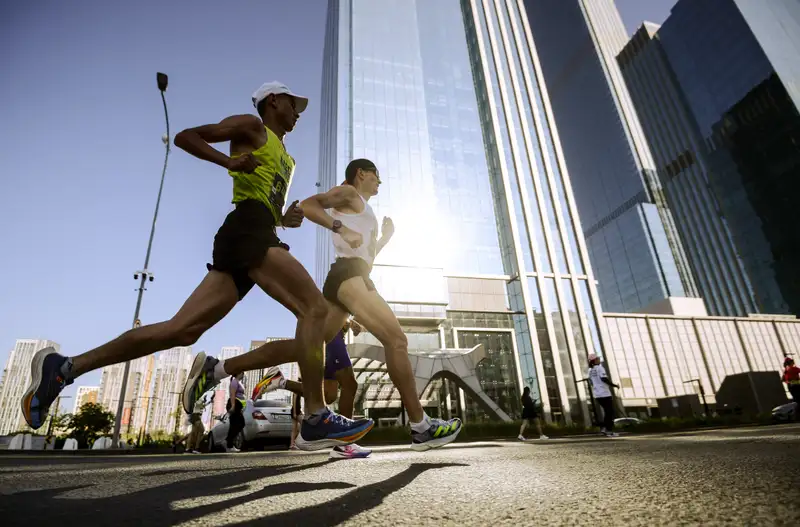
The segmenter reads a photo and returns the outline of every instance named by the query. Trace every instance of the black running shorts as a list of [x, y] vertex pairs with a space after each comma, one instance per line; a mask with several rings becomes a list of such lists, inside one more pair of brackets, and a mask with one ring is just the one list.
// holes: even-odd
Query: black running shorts
[[522, 419], [525, 420], [530, 420], [535, 419], [539, 417], [538, 412], [536, 408], [523, 408], [522, 415]]
[[341, 285], [345, 281], [358, 276], [362, 277], [368, 290], [372, 291], [376, 290], [373, 281], [369, 278], [370, 270], [370, 266], [361, 258], [337, 258], [330, 269], [323, 286], [323, 296], [329, 301], [339, 306], [348, 313], [349, 309], [338, 300], [338, 292]]
[[230, 274], [236, 286], [241, 301], [255, 284], [249, 276], [249, 271], [260, 266], [269, 248], [277, 246], [289, 251], [289, 246], [281, 242], [276, 233], [276, 224], [271, 211], [262, 202], [255, 200], [246, 200], [236, 204], [235, 210], [230, 212], [214, 238], [213, 253], [213, 264], [206, 264], [209, 271], [214, 270]]

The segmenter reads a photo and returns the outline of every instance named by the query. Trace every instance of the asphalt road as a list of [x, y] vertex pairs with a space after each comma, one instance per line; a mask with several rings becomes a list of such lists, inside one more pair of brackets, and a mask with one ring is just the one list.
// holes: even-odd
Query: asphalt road
[[74, 456], [52, 457], [0, 456], [0, 526], [44, 526], [55, 525], [97, 526], [250, 525], [278, 526], [385, 525], [397, 526], [536, 525], [800, 525], [800, 426], [780, 426], [613, 439], [590, 438], [527, 443], [509, 442], [459, 444], [436, 451], [416, 453], [404, 448], [381, 448], [368, 459], [328, 462], [327, 453], [274, 452], [191, 456]]

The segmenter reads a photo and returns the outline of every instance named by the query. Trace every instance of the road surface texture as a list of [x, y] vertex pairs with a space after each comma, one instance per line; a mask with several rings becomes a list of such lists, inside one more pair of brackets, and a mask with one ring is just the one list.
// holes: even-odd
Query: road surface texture
[[617, 439], [587, 438], [528, 442], [487, 442], [456, 445], [420, 454], [398, 447], [377, 449], [369, 459], [329, 461], [326, 453], [284, 452], [163, 456], [0, 456], [0, 526], [166, 526], [183, 525], [328, 526], [337, 525], [390, 526], [600, 525], [800, 525], [800, 425], [661, 435], [629, 436]]

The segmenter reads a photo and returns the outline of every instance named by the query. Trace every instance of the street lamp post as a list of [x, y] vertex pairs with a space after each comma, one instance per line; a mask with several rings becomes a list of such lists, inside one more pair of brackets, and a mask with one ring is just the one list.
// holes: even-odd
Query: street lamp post
[[697, 383], [699, 391], [703, 404], [706, 416], [710, 418], [710, 413], [706, 398], [704, 389], [700, 380], [698, 379], [690, 379], [692, 380], [685, 381], [684, 384], [691, 383]]
[[145, 413], [142, 427], [140, 427], [138, 438], [138, 443], [141, 447], [143, 437], [147, 427], [147, 421], [149, 414], [150, 400], [157, 397], [151, 396], [140, 396], [139, 399], [145, 399], [148, 401], [145, 405]]
[[592, 389], [590, 383], [590, 379], [586, 378], [585, 379], [581, 379], [575, 382], [582, 383], [586, 383], [590, 401], [591, 411], [590, 424], [598, 426], [603, 426], [599, 421], [599, 417], [597, 413], [597, 409]]
[[174, 434], [176, 437], [179, 433], [179, 428], [181, 409], [181, 401], [180, 397], [182, 396], [182, 392], [168, 392], [169, 394], [178, 395], [177, 404], [174, 414], [175, 416], [175, 427]]
[[[154, 281], [154, 276], [148, 269], [155, 229], [163, 188], [168, 158], [170, 151], [170, 134], [167, 107], [164, 94], [168, 83], [168, 75], [158, 72], [157, 77], [157, 84], [160, 91], [165, 114], [166, 128], [166, 134], [162, 137], [165, 145], [165, 156], [159, 188], [143, 270], [134, 273], [134, 280], [140, 280], [134, 318], [134, 328], [138, 320], [146, 281]], [[119, 444], [119, 437], [130, 366], [130, 361], [125, 363], [121, 386], [118, 406], [112, 440], [112, 448], [117, 448]]]
[[59, 395], [56, 400], [55, 410], [53, 414], [50, 419], [47, 432], [45, 437], [44, 448], [46, 451], [48, 442], [51, 437], [51, 434], [54, 420], [56, 420], [60, 406], [60, 401], [62, 398], [65, 399], [71, 398], [71, 396], [65, 396]]

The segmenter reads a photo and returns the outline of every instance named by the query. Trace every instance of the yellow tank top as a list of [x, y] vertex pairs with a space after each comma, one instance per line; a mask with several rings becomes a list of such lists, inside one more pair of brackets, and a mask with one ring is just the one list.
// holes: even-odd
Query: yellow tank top
[[262, 164], [252, 173], [248, 173], [229, 171], [229, 175], [233, 178], [233, 198], [232, 203], [236, 204], [245, 200], [252, 199], [262, 202], [270, 209], [276, 221], [276, 225], [280, 225], [285, 204], [295, 167], [295, 161], [286, 151], [282, 141], [266, 126], [267, 142], [251, 154]]

